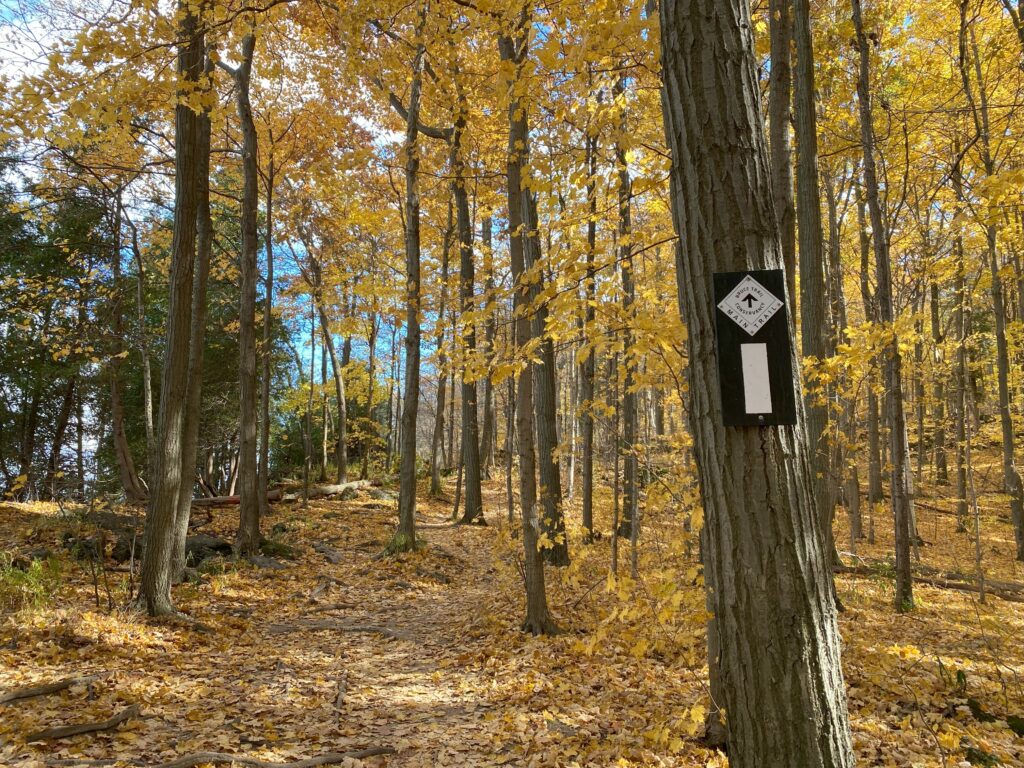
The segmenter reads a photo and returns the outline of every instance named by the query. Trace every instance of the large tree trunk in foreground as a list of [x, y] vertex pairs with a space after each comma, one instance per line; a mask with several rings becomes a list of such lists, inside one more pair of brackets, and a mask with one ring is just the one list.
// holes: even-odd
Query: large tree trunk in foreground
[[[748, 3], [713, 0], [664, 0], [661, 6], [666, 135], [673, 156], [672, 183], [673, 218], [683, 245], [677, 252], [679, 303], [689, 331], [690, 419], [705, 515], [705, 572], [719, 645], [711, 666], [719, 667], [722, 700], [714, 703], [725, 709], [731, 767], [780, 766], [848, 767], [854, 764], [840, 661], [840, 645], [827, 558], [812, 493], [800, 406], [797, 426], [724, 428], [715, 349], [713, 272], [783, 267], [782, 253], [772, 200], [753, 53]], [[800, 370], [794, 354], [793, 371]]]
[[257, 137], [249, 98], [251, 70], [256, 37], [251, 31], [242, 41], [242, 61], [235, 75], [237, 107], [243, 138], [242, 152], [243, 188], [241, 207], [242, 241], [240, 259], [240, 309], [239, 324], [240, 368], [240, 448], [239, 452], [240, 518], [236, 541], [238, 552], [244, 555], [256, 554], [260, 544], [260, 509], [258, 495], [256, 346], [255, 316], [258, 242], [257, 233], [258, 194], [257, 167]]
[[181, 482], [182, 434], [187, 395], [192, 296], [198, 204], [198, 177], [201, 149], [200, 117], [184, 100], [197, 85], [204, 70], [204, 37], [199, 20], [188, 3], [180, 2], [181, 18], [178, 37], [182, 46], [178, 56], [178, 69], [184, 81], [175, 110], [175, 207], [171, 253], [169, 305], [153, 477], [145, 527], [146, 546], [140, 578], [140, 598], [153, 616], [175, 613], [171, 595], [171, 558], [177, 505]]

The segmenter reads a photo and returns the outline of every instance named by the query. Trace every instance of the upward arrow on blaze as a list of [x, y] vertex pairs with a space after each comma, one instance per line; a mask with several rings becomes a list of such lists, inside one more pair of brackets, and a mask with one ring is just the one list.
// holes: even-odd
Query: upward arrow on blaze
[[741, 299], [741, 302], [746, 302], [749, 309], [753, 307], [754, 303], [758, 301], [752, 294], [748, 293], [746, 296]]

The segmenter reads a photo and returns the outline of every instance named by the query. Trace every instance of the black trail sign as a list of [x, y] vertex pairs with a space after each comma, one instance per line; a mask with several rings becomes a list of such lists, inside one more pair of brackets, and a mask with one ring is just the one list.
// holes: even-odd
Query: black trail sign
[[783, 270], [759, 270], [714, 274], [718, 363], [724, 422], [725, 426], [750, 426], [791, 425], [796, 423], [796, 392]]

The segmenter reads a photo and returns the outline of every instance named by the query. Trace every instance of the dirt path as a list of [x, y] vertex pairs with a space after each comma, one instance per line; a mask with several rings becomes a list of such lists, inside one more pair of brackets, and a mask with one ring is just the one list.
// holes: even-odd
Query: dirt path
[[[283, 761], [374, 746], [393, 747], [395, 755], [365, 759], [366, 766], [496, 765], [512, 760], [511, 742], [494, 734], [504, 708], [486, 666], [486, 633], [477, 629], [498, 588], [491, 550], [495, 530], [482, 527], [450, 527], [444, 505], [421, 502], [424, 551], [396, 557], [378, 558], [394, 527], [394, 501], [362, 497], [354, 502], [313, 502], [308, 510], [281, 506], [267, 523], [278, 542], [295, 548], [295, 560], [279, 559], [278, 568], [228, 564], [203, 576], [201, 583], [176, 588], [177, 603], [196, 623], [189, 625], [152, 622], [133, 613], [92, 608], [94, 586], [84, 565], [69, 573], [55, 607], [4, 625], [0, 638], [0, 690], [99, 672], [102, 678], [86, 687], [21, 702], [0, 712], [0, 764], [37, 765], [39, 760], [122, 760], [147, 766], [192, 752], [219, 751]], [[143, 715], [117, 730], [27, 746], [24, 735], [55, 725], [105, 720], [127, 702], [140, 704]], [[230, 510], [218, 513], [202, 531], [230, 539], [233, 522]], [[37, 542], [58, 546], [58, 520], [36, 519]], [[313, 547], [327, 545], [331, 559]]]

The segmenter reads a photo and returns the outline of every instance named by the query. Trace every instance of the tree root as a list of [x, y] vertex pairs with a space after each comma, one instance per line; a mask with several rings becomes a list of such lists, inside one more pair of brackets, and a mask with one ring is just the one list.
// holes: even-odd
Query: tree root
[[70, 677], [51, 683], [42, 685], [11, 690], [5, 693], [0, 694], [0, 704], [5, 704], [13, 701], [53, 694], [62, 691], [79, 684], [87, 684], [99, 679], [103, 675], [93, 675], [82, 677]]
[[31, 734], [26, 738], [26, 742], [46, 741], [59, 739], [86, 733], [104, 731], [113, 729], [122, 723], [139, 715], [141, 709], [137, 703], [126, 708], [106, 721], [57, 727]]
[[371, 747], [363, 750], [344, 753], [327, 753], [316, 757], [290, 762], [276, 762], [263, 760], [243, 755], [209, 752], [202, 752], [190, 754], [172, 761], [160, 764], [154, 768], [188, 768], [207, 763], [236, 763], [257, 768], [313, 768], [317, 766], [337, 764], [349, 759], [361, 759], [378, 755], [394, 754], [395, 750], [390, 747]]

